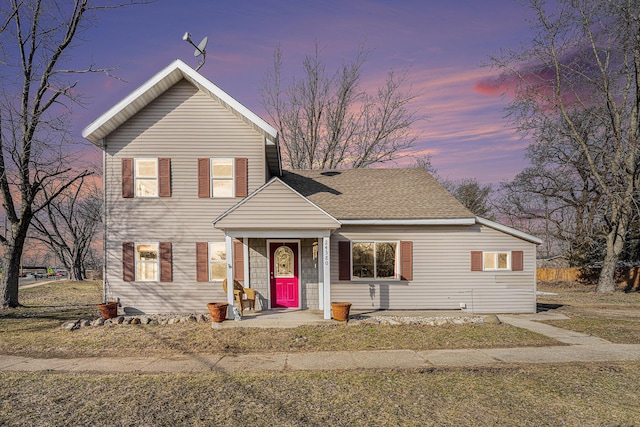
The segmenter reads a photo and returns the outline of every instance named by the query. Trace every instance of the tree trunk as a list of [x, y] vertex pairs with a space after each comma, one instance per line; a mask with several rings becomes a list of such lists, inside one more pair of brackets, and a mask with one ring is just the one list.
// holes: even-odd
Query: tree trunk
[[606, 237], [606, 254], [603, 261], [601, 270], [596, 288], [596, 292], [606, 293], [615, 291], [615, 275], [618, 260], [624, 248], [625, 239], [629, 224], [630, 219], [630, 215], [624, 213], [631, 212], [631, 202], [627, 200], [620, 206], [614, 206], [618, 203], [614, 203], [612, 207], [612, 215], [611, 222], [612, 226]]
[[82, 264], [82, 263], [79, 257], [75, 257], [73, 264], [71, 269], [69, 269], [69, 275], [70, 275], [69, 279], [73, 281], [81, 281], [85, 279], [84, 274], [84, 270]]
[[4, 248], [5, 252], [3, 259], [3, 270], [1, 283], [2, 295], [2, 300], [1, 304], [3, 308], [14, 308], [20, 306], [18, 298], [18, 289], [21, 266], [21, 258], [23, 251], [25, 237], [14, 239], [10, 238]]

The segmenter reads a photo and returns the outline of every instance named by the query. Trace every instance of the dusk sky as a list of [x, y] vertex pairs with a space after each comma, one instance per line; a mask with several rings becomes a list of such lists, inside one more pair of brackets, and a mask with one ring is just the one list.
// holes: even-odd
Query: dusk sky
[[[509, 127], [503, 110], [509, 101], [481, 84], [497, 74], [483, 64], [501, 49], [515, 49], [532, 39], [525, 8], [515, 0], [407, 0], [389, 1], [375, 0], [305, 1], [275, 0], [222, 2], [203, 0], [160, 0], [152, 4], [112, 10], [99, 14], [95, 25], [84, 33], [73, 53], [76, 64], [94, 63], [97, 67], [119, 67], [114, 73], [125, 82], [100, 74], [82, 77], [78, 89], [87, 96], [87, 110], [75, 109], [74, 132], [78, 139], [83, 128], [175, 59], [180, 59], [195, 68], [199, 60], [193, 56], [194, 49], [181, 39], [187, 30], [196, 44], [205, 36], [209, 38], [206, 63], [199, 72], [247, 107], [268, 121], [268, 117], [261, 107], [259, 90], [266, 71], [272, 66], [274, 49], [281, 44], [285, 73], [298, 75], [304, 55], [313, 51], [315, 41], [324, 49], [322, 56], [331, 71], [344, 59], [351, 59], [362, 41], [372, 50], [363, 69], [363, 83], [366, 88], [373, 88], [382, 83], [389, 69], [407, 70], [414, 90], [424, 93], [414, 105], [428, 118], [414, 126], [421, 135], [411, 155], [431, 154], [433, 163], [442, 177], [453, 179], [476, 177], [481, 183], [497, 183], [511, 179], [526, 166], [524, 151], [527, 143]], [[410, 166], [414, 160], [407, 157], [386, 167]]]

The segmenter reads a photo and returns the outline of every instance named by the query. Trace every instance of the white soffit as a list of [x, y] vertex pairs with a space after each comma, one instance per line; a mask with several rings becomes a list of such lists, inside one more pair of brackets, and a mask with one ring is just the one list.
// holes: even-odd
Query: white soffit
[[94, 144], [100, 146], [101, 140], [146, 106], [180, 80], [184, 78], [199, 89], [217, 99], [223, 106], [236, 114], [257, 130], [262, 132], [267, 140], [271, 139], [271, 143], [277, 139], [277, 131], [270, 125], [200, 74], [180, 60], [176, 60], [150, 79], [83, 129], [82, 136]]

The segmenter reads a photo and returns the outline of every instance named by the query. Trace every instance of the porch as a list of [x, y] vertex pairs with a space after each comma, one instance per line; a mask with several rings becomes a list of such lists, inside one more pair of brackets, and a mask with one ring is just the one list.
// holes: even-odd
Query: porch
[[[256, 237], [256, 232], [248, 233], [254, 237], [238, 236], [239, 232], [226, 231], [227, 268], [227, 284], [237, 280], [246, 288], [251, 288], [255, 293], [255, 310], [245, 310], [243, 315], [264, 317], [268, 312], [268, 320], [275, 324], [283, 312], [315, 313], [325, 320], [331, 319], [330, 264], [330, 238], [326, 230], [324, 235], [309, 238], [309, 232], [294, 235], [307, 237], [293, 238], [291, 233], [286, 233], [270, 231], [267, 237]], [[227, 286], [227, 301], [230, 305], [229, 317], [232, 317], [231, 307], [234, 302], [233, 287]], [[295, 318], [288, 315], [287, 319]]]
[[[331, 270], [330, 235], [342, 226], [340, 222], [278, 178], [275, 177], [213, 221], [213, 226], [224, 232], [227, 258], [227, 283], [234, 283], [235, 278], [242, 277], [244, 287], [254, 289], [258, 295], [257, 308], [264, 309], [282, 308], [320, 310], [326, 320], [331, 319]], [[233, 286], [227, 288], [227, 300], [231, 305], [234, 300]], [[241, 276], [234, 270], [243, 268]], [[237, 257], [234, 251], [243, 251]], [[244, 260], [242, 264], [238, 263], [239, 258]]]

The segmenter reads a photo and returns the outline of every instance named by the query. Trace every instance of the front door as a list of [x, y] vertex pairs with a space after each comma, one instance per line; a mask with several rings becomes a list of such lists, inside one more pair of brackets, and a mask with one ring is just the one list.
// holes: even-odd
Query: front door
[[271, 303], [271, 308], [295, 308], [299, 307], [299, 275], [298, 256], [299, 246], [297, 242], [270, 242], [270, 255]]

